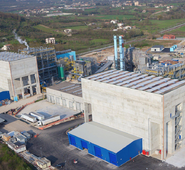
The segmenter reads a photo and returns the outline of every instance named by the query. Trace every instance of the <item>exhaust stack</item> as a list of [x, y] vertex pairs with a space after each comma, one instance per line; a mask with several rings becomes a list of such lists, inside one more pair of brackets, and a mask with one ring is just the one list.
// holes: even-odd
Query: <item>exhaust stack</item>
[[117, 36], [114, 36], [114, 55], [115, 65], [115, 69], [118, 69], [118, 60], [117, 47]]
[[125, 69], [124, 55], [124, 45], [123, 36], [119, 36], [119, 44], [120, 58], [120, 70], [124, 71]]

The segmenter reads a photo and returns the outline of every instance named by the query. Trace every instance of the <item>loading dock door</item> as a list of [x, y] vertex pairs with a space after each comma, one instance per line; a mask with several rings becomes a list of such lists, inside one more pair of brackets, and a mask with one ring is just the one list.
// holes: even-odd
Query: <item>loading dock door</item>
[[82, 148], [84, 149], [88, 149], [87, 142], [82, 140], [81, 142], [82, 144]]
[[75, 146], [76, 146], [76, 144], [75, 137], [71, 136], [70, 135], [71, 144]]
[[98, 158], [102, 158], [101, 149], [99, 147], [95, 146], [94, 145], [95, 152], [95, 156], [100, 157]]
[[115, 155], [111, 153], [109, 153], [110, 160], [110, 164], [111, 163], [115, 165], [117, 165], [117, 160], [116, 155]]

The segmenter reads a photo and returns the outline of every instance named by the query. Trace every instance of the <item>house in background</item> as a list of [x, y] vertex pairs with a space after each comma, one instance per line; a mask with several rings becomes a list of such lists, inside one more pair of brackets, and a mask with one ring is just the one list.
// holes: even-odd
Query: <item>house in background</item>
[[55, 44], [55, 38], [53, 37], [49, 38], [46, 38], [45, 43], [46, 41], [46, 44], [52, 43], [50, 44]]
[[9, 48], [13, 45], [9, 44], [4, 45], [1, 49], [1, 50], [7, 51], [11, 49]]

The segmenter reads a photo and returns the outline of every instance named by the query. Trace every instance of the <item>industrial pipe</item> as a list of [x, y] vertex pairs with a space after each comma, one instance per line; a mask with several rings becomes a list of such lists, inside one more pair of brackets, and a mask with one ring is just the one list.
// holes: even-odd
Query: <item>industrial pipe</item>
[[124, 46], [123, 37], [121, 36], [119, 36], [119, 42], [120, 56], [120, 70], [124, 71], [125, 69], [124, 55]]

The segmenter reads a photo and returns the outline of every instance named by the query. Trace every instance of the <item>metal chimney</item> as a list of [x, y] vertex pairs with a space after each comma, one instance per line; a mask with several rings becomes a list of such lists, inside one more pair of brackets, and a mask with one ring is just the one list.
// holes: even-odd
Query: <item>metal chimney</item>
[[124, 55], [124, 46], [123, 37], [121, 36], [119, 36], [119, 42], [120, 56], [120, 70], [124, 71], [125, 69]]
[[117, 68], [118, 66], [118, 60], [117, 47], [117, 36], [114, 36], [114, 55], [115, 65], [115, 69], [119, 69]]

